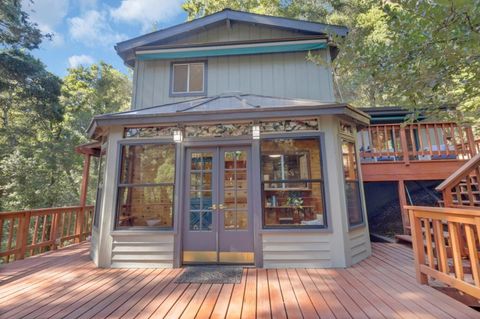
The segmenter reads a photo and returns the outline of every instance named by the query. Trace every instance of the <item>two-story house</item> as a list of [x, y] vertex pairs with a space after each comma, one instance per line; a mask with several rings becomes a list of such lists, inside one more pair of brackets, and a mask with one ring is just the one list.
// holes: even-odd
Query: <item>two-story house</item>
[[[134, 71], [132, 109], [126, 112], [96, 116], [87, 132], [98, 144], [101, 163], [91, 247], [92, 258], [99, 267], [175, 267], [195, 263], [231, 263], [250, 264], [260, 267], [347, 267], [371, 255], [356, 142], [357, 127], [368, 125], [370, 116], [352, 107], [335, 101], [331, 64], [338, 50], [331, 35], [347, 36], [346, 27], [226, 10], [211, 15], [119, 43], [116, 47], [117, 53]], [[323, 62], [315, 63], [308, 59], [309, 52]]]

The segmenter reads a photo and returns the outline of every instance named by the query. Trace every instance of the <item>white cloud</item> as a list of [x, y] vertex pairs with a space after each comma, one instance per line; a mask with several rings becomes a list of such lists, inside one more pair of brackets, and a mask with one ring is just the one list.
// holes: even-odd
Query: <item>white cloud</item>
[[[69, 6], [69, 0], [37, 0], [33, 2], [29, 0], [22, 0], [22, 7], [29, 15], [30, 20], [38, 25], [38, 27], [42, 33], [47, 34], [47, 33], [52, 35], [52, 40], [50, 43], [54, 46], [61, 46], [64, 42], [63, 35], [55, 30], [64, 20], [68, 12]], [[43, 43], [48, 43], [47, 41]]]
[[73, 55], [68, 58], [69, 66], [71, 68], [75, 68], [81, 65], [89, 65], [94, 63], [95, 61], [96, 60], [92, 57], [88, 55]]
[[95, 9], [97, 6], [97, 1], [95, 0], [78, 0], [78, 4], [79, 6], [80, 12], [84, 12], [88, 10]]
[[126, 35], [121, 34], [113, 31], [108, 21], [107, 13], [104, 11], [89, 10], [80, 16], [68, 19], [69, 27], [69, 32], [72, 38], [90, 47], [99, 46], [99, 45], [108, 46], [126, 39]]
[[185, 0], [122, 0], [122, 1], [119, 7], [110, 9], [110, 14], [116, 21], [141, 24], [144, 30], [145, 31], [157, 23], [165, 23], [179, 15], [182, 11], [181, 5]]

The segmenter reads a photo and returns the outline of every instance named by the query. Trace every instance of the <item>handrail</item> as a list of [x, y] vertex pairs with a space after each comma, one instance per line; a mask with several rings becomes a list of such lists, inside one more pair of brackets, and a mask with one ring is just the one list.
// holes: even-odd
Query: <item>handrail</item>
[[480, 300], [480, 261], [478, 251], [479, 247], [480, 223], [480, 209], [447, 208], [404, 206], [409, 212], [412, 234], [412, 239], [415, 261], [415, 266], [417, 281], [422, 284], [428, 284], [429, 277], [433, 278], [474, 297]]
[[0, 262], [9, 263], [12, 259], [17, 260], [21, 259], [51, 250], [66, 246], [75, 242], [80, 242], [84, 240], [89, 236], [91, 232], [94, 206], [71, 206], [69, 207], [45, 208], [11, 212], [0, 212]]
[[375, 124], [371, 125], [358, 132], [358, 142], [360, 150], [360, 156], [363, 164], [372, 162], [383, 163], [401, 162], [409, 165], [411, 161], [450, 160], [468, 160], [479, 152], [472, 130], [471, 126], [462, 126], [454, 122], [420, 122], [416, 123]]
[[443, 191], [448, 187], [453, 187], [453, 185], [457, 183], [463, 179], [467, 175], [471, 172], [471, 170], [478, 166], [480, 163], [480, 153], [479, 153], [463, 165], [450, 176], [435, 188], [438, 192], [442, 192]]

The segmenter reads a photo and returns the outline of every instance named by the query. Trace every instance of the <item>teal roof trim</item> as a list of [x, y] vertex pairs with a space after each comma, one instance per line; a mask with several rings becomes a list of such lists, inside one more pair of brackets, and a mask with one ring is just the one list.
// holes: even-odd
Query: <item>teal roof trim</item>
[[163, 52], [150, 53], [142, 54], [138, 54], [138, 60], [152, 60], [165, 59], [188, 58], [213, 57], [216, 56], [242, 55], [271, 53], [294, 52], [307, 51], [327, 48], [327, 43], [305, 43], [301, 44], [289, 44], [266, 46], [247, 47], [239, 48], [228, 48], [202, 49], [185, 51]]

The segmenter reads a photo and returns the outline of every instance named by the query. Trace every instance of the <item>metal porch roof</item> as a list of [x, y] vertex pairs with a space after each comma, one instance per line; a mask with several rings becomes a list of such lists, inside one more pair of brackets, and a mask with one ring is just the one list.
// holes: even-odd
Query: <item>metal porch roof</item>
[[98, 127], [121, 125], [142, 125], [166, 123], [187, 123], [204, 122], [251, 121], [270, 118], [290, 118], [310, 116], [333, 115], [339, 115], [347, 117], [362, 125], [368, 125], [370, 117], [365, 113], [347, 104], [339, 103], [327, 103], [315, 100], [297, 99], [237, 93], [228, 93], [215, 96], [197, 98], [191, 100], [172, 103], [123, 112], [100, 115], [94, 117], [87, 132], [92, 137]]

